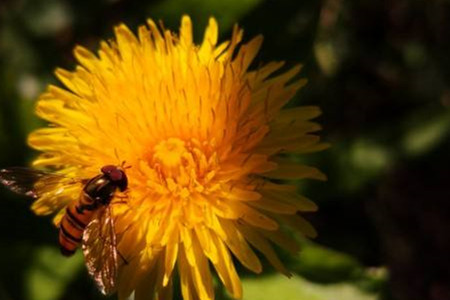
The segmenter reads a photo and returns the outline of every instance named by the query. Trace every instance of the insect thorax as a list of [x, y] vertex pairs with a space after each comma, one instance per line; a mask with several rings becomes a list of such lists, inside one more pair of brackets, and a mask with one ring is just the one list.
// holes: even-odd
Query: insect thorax
[[90, 180], [85, 186], [83, 190], [88, 199], [90, 197], [91, 204], [98, 205], [108, 205], [113, 197], [117, 187], [113, 182], [104, 175], [98, 175]]

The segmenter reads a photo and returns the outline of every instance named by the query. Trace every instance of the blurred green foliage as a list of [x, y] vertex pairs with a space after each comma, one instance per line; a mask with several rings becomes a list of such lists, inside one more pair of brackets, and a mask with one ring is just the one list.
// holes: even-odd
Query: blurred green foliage
[[71, 281], [73, 281], [75, 276], [79, 276], [80, 271], [83, 265], [83, 257], [81, 253], [77, 253], [73, 258], [68, 259], [60, 255], [59, 250], [52, 247], [44, 246], [33, 251], [33, 255], [32, 262], [29, 266], [28, 272], [25, 273], [26, 286], [27, 294], [26, 298], [31, 300], [50, 299], [60, 299], [64, 294], [66, 288]]
[[252, 278], [242, 280], [245, 293], [243, 299], [246, 300], [255, 300], [253, 299], [264, 300], [280, 299], [287, 300], [373, 300], [377, 299], [377, 295], [365, 293], [350, 284], [346, 283], [323, 285], [310, 282], [297, 276], [289, 279], [277, 274], [260, 279]]
[[[299, 158], [322, 168], [330, 179], [327, 183], [299, 182], [299, 191], [318, 202], [319, 212], [307, 216], [318, 230], [319, 236], [314, 243], [302, 240], [302, 253], [294, 258], [280, 250], [280, 255], [296, 276], [290, 279], [282, 278], [267, 266], [265, 275], [255, 277], [242, 270], [246, 300], [284, 299], [289, 300], [363, 300], [367, 299], [442, 300], [450, 299], [450, 268], [447, 255], [450, 250], [448, 235], [450, 209], [448, 203], [449, 158], [450, 98], [450, 3], [446, 1], [407, 0], [387, 1], [327, 0], [322, 1], [256, 0], [188, 0], [148, 1], [132, 0], [2, 0], [0, 6], [0, 160], [2, 166], [27, 165], [35, 155], [26, 145], [26, 134], [43, 123], [33, 115], [34, 101], [47, 84], [56, 82], [52, 73], [57, 66], [70, 69], [75, 65], [71, 52], [76, 43], [95, 50], [99, 40], [111, 38], [113, 26], [123, 22], [135, 28], [147, 18], [162, 19], [167, 27], [176, 30], [182, 13], [192, 15], [197, 42], [201, 37], [209, 16], [214, 15], [219, 21], [222, 38], [227, 38], [233, 24], [238, 22], [245, 30], [247, 39], [261, 32], [266, 38], [255, 65], [274, 60], [286, 60], [288, 66], [301, 61], [305, 66], [303, 73], [309, 80], [308, 86], [298, 94], [290, 105], [320, 105], [324, 113], [319, 120], [324, 128], [323, 137], [334, 146], [327, 151]], [[49, 300], [103, 299], [84, 269], [81, 255], [68, 259], [61, 257], [57, 250], [57, 233], [48, 220], [35, 217], [29, 210], [29, 202], [2, 189], [0, 208], [1, 231], [0, 248], [0, 299]], [[228, 299], [223, 291], [217, 298]]]

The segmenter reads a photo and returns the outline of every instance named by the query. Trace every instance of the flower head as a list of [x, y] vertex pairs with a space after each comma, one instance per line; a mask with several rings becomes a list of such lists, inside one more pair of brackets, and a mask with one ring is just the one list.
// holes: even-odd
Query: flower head
[[[152, 20], [140, 27], [136, 37], [124, 24], [115, 28], [115, 40], [101, 43], [97, 55], [81, 47], [76, 47], [74, 53], [80, 65], [72, 72], [59, 69], [55, 73], [66, 88], [51, 86], [38, 100], [36, 113], [52, 125], [35, 131], [29, 136], [29, 145], [43, 152], [34, 162], [34, 166], [54, 168], [68, 177], [92, 178], [102, 166], [125, 162], [131, 167], [126, 170], [129, 183], [125, 202], [115, 198], [110, 205], [117, 238], [117, 250], [129, 262], [121, 266], [117, 280], [118, 297], [123, 300], [134, 291], [137, 300], [155, 293], [163, 300], [171, 297], [174, 268], [178, 269], [184, 299], [214, 299], [212, 268], [234, 299], [242, 296], [241, 284], [231, 256], [251, 271], [258, 273], [263, 270], [255, 249], [262, 253], [275, 268], [284, 274], [290, 275], [273, 250], [272, 242], [295, 253], [298, 249], [296, 244], [280, 230], [280, 224], [287, 224], [307, 236], [315, 236], [315, 230], [298, 213], [304, 211], [312, 211], [317, 208], [311, 201], [297, 194], [295, 186], [275, 183], [271, 179], [325, 178], [317, 169], [291, 161], [279, 153], [307, 153], [325, 148], [316, 135], [310, 134], [321, 128], [310, 120], [321, 113], [317, 107], [299, 107], [280, 110], [307, 81], [295, 77], [300, 70], [300, 65], [278, 75], [272, 75], [283, 66], [283, 62], [271, 62], [255, 70], [248, 70], [263, 41], [260, 35], [245, 44], [240, 44], [244, 32], [236, 26], [229, 41], [218, 44], [218, 25], [211, 17], [201, 45], [194, 44], [190, 17], [183, 16], [178, 36], [167, 30], [159, 29]], [[58, 213], [55, 222], [59, 221], [69, 203], [77, 200], [83, 185], [73, 185], [58, 192], [44, 191], [32, 207], [37, 214]]]

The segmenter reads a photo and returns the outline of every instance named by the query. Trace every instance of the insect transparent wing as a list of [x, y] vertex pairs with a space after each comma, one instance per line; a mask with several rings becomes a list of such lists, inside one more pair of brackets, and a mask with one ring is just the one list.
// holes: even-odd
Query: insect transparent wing
[[82, 247], [88, 271], [95, 281], [101, 292], [106, 295], [110, 294], [115, 291], [119, 265], [118, 260], [117, 244], [113, 218], [111, 216], [111, 208], [107, 205], [104, 209], [100, 209], [97, 216], [89, 223], [84, 232], [83, 236]]
[[[12, 191], [17, 193], [35, 198], [39, 198], [45, 190], [53, 190], [57, 192], [56, 186], [65, 181], [67, 183], [75, 183], [75, 180], [69, 180], [68, 178], [61, 175], [30, 168], [20, 167], [11, 167], [0, 170], [0, 182]], [[44, 185], [47, 189], [41, 189]]]

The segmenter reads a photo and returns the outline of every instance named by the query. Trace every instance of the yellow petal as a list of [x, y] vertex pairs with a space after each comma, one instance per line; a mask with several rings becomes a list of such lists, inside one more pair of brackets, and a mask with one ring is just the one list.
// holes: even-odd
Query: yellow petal
[[180, 44], [187, 48], [191, 46], [193, 42], [192, 23], [192, 22], [189, 16], [185, 15], [182, 18], [181, 22], [180, 31]]
[[297, 215], [284, 215], [279, 217], [290, 226], [298, 231], [308, 237], [315, 238], [317, 235], [317, 233], [313, 226], [307, 221], [302, 217], [300, 215], [296, 214]]
[[223, 243], [217, 237], [213, 236], [212, 240], [219, 254], [219, 259], [217, 263], [213, 263], [214, 266], [220, 279], [226, 288], [233, 298], [238, 298], [238, 299], [242, 297], [242, 285], [238, 275], [233, 264], [232, 259], [227, 249]]
[[174, 240], [176, 241], [170, 243], [166, 246], [165, 253], [164, 258], [165, 256], [165, 263], [164, 270], [163, 285], [164, 287], [168, 285], [169, 284], [173, 268], [174, 268], [175, 264], [178, 254], [178, 241]]
[[74, 50], [74, 54], [76, 58], [87, 70], [92, 71], [100, 71], [99, 64], [97, 57], [91, 52], [87, 49], [81, 46], [76, 46]]
[[149, 273], [154, 266], [157, 261], [155, 255], [159, 255], [147, 250], [148, 251], [143, 251], [147, 254], [143, 257], [137, 257], [133, 259], [122, 269], [118, 279], [119, 284], [118, 289], [118, 295], [119, 299], [125, 299], [136, 289], [138, 285]]
[[196, 293], [192, 279], [189, 265], [186, 258], [184, 249], [180, 251], [179, 252], [178, 263], [178, 267], [180, 279], [181, 289], [182, 295], [184, 300], [197, 300], [199, 299]]
[[280, 231], [271, 231], [261, 230], [260, 233], [281, 247], [289, 251], [292, 255], [296, 255], [300, 251], [300, 247], [298, 243], [292, 236], [288, 236], [287, 234]]
[[321, 115], [322, 112], [320, 108], [315, 106], [300, 106], [298, 107], [286, 109], [281, 110], [278, 115], [274, 120], [274, 122], [286, 123], [290, 123], [293, 121], [306, 121], [314, 118], [320, 115]]
[[268, 211], [273, 213], [286, 214], [295, 214], [297, 210], [297, 207], [293, 205], [285, 203], [268, 198], [262, 198], [261, 200], [249, 203], [249, 205], [255, 208], [262, 210]]
[[237, 212], [240, 219], [253, 226], [264, 229], [271, 230], [276, 230], [279, 228], [279, 224], [275, 221], [264, 214], [260, 212], [256, 209], [252, 208], [247, 205], [243, 203], [235, 202], [228, 204], [233, 210]]
[[210, 17], [209, 21], [208, 26], [205, 31], [204, 38], [198, 53], [199, 56], [202, 61], [206, 61], [211, 58], [213, 58], [212, 56], [213, 50], [216, 44], [217, 44], [218, 36], [218, 25], [215, 19]]
[[202, 225], [199, 225], [195, 227], [195, 232], [204, 254], [206, 255], [211, 262], [216, 263], [218, 262], [218, 251], [214, 244], [213, 245], [211, 235], [208, 228], [207, 227]]
[[248, 244], [243, 236], [236, 228], [235, 221], [231, 221], [222, 219], [220, 222], [224, 231], [226, 234], [226, 238], [224, 241], [227, 246], [245, 267], [252, 271], [259, 274], [262, 270], [262, 266], [258, 258]]
[[254, 59], [259, 51], [263, 41], [263, 37], [264, 36], [260, 35], [254, 38], [249, 42], [246, 44], [242, 46], [237, 55], [236, 63], [240, 63], [240, 67], [241, 71], [245, 72], [249, 66], [250, 64]]
[[257, 249], [262, 252], [269, 262], [281, 273], [289, 277], [291, 276], [290, 272], [288, 271], [279, 259], [272, 247], [265, 238], [264, 238], [256, 231], [243, 224], [238, 224], [240, 230], [248, 241]]
[[270, 178], [277, 179], [302, 179], [307, 178], [321, 180], [327, 180], [326, 176], [316, 168], [308, 166], [297, 164], [284, 162], [279, 164], [277, 169], [264, 174], [266, 176]]
[[302, 211], [309, 211], [307, 212], [315, 211], [318, 209], [317, 205], [313, 202], [307, 198], [298, 194], [294, 191], [278, 191], [266, 189], [262, 186], [261, 192], [265, 198], [269, 198], [278, 203], [288, 203], [296, 207], [297, 210]]
[[[199, 243], [194, 235], [192, 238], [192, 247], [189, 249], [183, 248], [186, 253], [192, 252], [192, 256], [195, 258], [195, 262], [190, 268], [192, 279], [194, 285], [200, 300], [205, 300], [214, 299], [214, 293], [211, 274], [209, 269], [209, 265], [207, 260], [201, 249]], [[188, 253], [187, 256], [191, 256]]]

